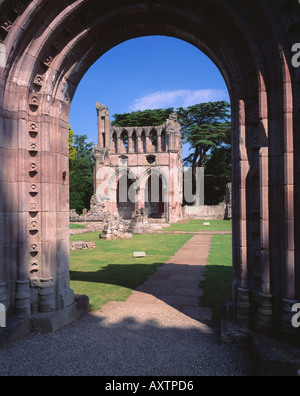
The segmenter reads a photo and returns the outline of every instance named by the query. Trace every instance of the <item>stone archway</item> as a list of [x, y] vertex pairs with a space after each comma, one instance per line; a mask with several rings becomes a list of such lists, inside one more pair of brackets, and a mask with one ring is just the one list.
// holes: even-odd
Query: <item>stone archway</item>
[[64, 318], [57, 322], [61, 325], [71, 318], [69, 311], [74, 308], [74, 297], [69, 285], [68, 178], [68, 120], [71, 101], [79, 81], [92, 64], [103, 54], [114, 46], [128, 39], [155, 34], [171, 36], [185, 40], [206, 53], [222, 72], [230, 93], [233, 116], [233, 227], [234, 274], [233, 297], [236, 318], [239, 324], [257, 329], [274, 329], [278, 332], [291, 333], [292, 304], [300, 300], [300, 251], [294, 242], [300, 238], [299, 211], [299, 171], [300, 142], [296, 133], [300, 122], [299, 99], [299, 69], [292, 66], [292, 48], [299, 37], [299, 3], [295, 0], [247, 0], [236, 2], [225, 0], [180, 1], [172, 0], [137, 2], [132, 0], [101, 2], [94, 0], [3, 0], [0, 7], [0, 43], [6, 58], [0, 62], [0, 154], [1, 158], [0, 241], [0, 303], [5, 303], [9, 317], [34, 318], [33, 323], [43, 314], [53, 312], [53, 316]]
[[166, 218], [169, 204], [168, 200], [166, 199], [167, 195], [166, 191], [168, 190], [167, 186], [167, 182], [163, 174], [159, 172], [155, 172], [155, 168], [154, 171], [152, 170], [146, 182], [145, 195], [145, 206], [148, 210], [148, 217], [154, 219], [162, 219]]
[[131, 172], [125, 172], [119, 176], [117, 187], [117, 203], [118, 213], [121, 218], [125, 220], [131, 220], [132, 214], [136, 209], [136, 191], [135, 186], [136, 182], [136, 178], [132, 176]]

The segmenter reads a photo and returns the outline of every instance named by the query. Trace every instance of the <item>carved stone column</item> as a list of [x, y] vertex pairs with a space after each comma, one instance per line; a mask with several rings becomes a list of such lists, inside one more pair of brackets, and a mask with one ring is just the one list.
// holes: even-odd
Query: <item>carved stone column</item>
[[143, 128], [138, 128], [137, 131], [137, 153], [139, 154], [144, 152], [143, 145], [142, 137], [143, 129]]
[[[291, 78], [288, 61], [282, 53], [282, 61], [284, 68], [284, 74], [283, 95], [284, 100], [283, 117], [283, 164], [284, 178], [283, 182], [284, 198], [284, 217], [283, 226], [284, 230], [283, 253], [283, 261], [284, 265], [283, 272], [284, 297], [283, 302], [282, 329], [285, 334], [295, 333], [299, 335], [299, 330], [292, 327], [290, 319], [292, 315], [292, 307], [297, 299], [296, 283], [297, 274], [299, 277], [299, 271], [297, 271], [295, 257], [295, 179], [295, 162], [294, 153], [295, 149], [294, 145], [296, 141], [293, 138], [294, 115], [297, 111], [293, 106], [293, 101], [288, 99], [293, 96], [293, 87], [291, 82]], [[299, 105], [298, 111], [299, 114]]]
[[121, 153], [120, 154], [124, 153], [124, 147], [123, 142], [121, 138], [121, 132], [118, 132], [117, 135], [117, 153]]
[[31, 297], [29, 285], [29, 281], [25, 281], [16, 281], [16, 316], [19, 317], [26, 317], [30, 315], [31, 313], [31, 302], [30, 297]]
[[156, 150], [157, 152], [161, 152], [162, 150], [162, 141], [161, 136], [161, 132], [162, 131], [158, 132], [157, 139], [157, 146]]
[[146, 138], [145, 151], [146, 153], [150, 153], [151, 151], [152, 141], [151, 143], [150, 136], [150, 129], [147, 129], [145, 132]]
[[246, 177], [249, 171], [249, 163], [246, 146], [246, 123], [245, 102], [241, 99], [236, 105], [236, 117], [233, 121], [233, 131], [234, 137], [239, 142], [238, 147], [235, 147], [233, 166], [233, 175], [235, 182], [235, 204], [234, 219], [237, 215], [238, 221], [234, 226], [234, 234], [235, 238], [234, 240], [236, 253], [234, 257], [234, 266], [236, 274], [236, 308], [237, 322], [244, 327], [248, 327], [250, 319], [250, 293], [248, 269], [247, 246], [247, 211], [246, 204], [247, 200], [246, 181]]
[[262, 76], [260, 74], [259, 79], [260, 88], [259, 101], [259, 111], [260, 115], [259, 128], [260, 138], [259, 144], [260, 148], [259, 153], [259, 169], [260, 191], [260, 237], [261, 259], [261, 291], [258, 296], [258, 301], [257, 328], [265, 332], [272, 332], [273, 328], [273, 313], [271, 287], [270, 249], [270, 223], [269, 218], [270, 214], [269, 199], [269, 174], [270, 170], [269, 157], [269, 133], [268, 110], [268, 103], [265, 84]]

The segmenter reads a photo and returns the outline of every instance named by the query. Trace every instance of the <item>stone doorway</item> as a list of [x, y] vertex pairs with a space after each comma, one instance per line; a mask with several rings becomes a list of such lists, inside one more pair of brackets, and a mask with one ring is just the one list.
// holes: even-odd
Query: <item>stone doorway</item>
[[117, 192], [117, 202], [118, 212], [120, 217], [125, 220], [131, 220], [132, 214], [136, 208], [136, 194], [134, 186], [135, 182], [130, 176], [131, 175], [126, 174], [121, 176], [118, 183]]
[[161, 219], [165, 218], [165, 208], [166, 204], [165, 199], [165, 195], [164, 193], [165, 189], [163, 180], [163, 176], [158, 174], [152, 174], [148, 179], [146, 185], [146, 189], [145, 206], [148, 211], [148, 217], [154, 219]]
[[236, 2], [225, 0], [203, 0], [199, 8], [199, 2], [172, 0], [137, 2], [126, 0], [121, 3], [91, 0], [63, 1], [31, 0], [3, 0], [0, 6], [0, 45], [5, 47], [5, 62], [1, 59], [0, 72], [0, 155], [1, 159], [0, 188], [0, 303], [5, 304], [9, 317], [32, 318], [33, 313], [47, 313], [65, 314], [75, 301], [69, 283], [68, 129], [70, 105], [79, 82], [91, 65], [109, 49], [128, 39], [150, 35], [163, 35], [176, 37], [191, 43], [204, 52], [219, 68], [227, 84], [232, 103], [233, 159], [233, 268], [234, 272], [233, 299], [235, 318], [241, 326], [288, 334], [296, 332], [291, 325], [293, 304], [300, 301], [300, 252], [295, 242], [300, 240], [300, 206], [294, 203], [300, 201], [300, 174], [299, 169], [300, 147], [297, 130], [300, 123], [299, 100], [299, 68], [292, 66], [293, 46], [299, 39], [299, 5], [297, 1], [251, 0]]

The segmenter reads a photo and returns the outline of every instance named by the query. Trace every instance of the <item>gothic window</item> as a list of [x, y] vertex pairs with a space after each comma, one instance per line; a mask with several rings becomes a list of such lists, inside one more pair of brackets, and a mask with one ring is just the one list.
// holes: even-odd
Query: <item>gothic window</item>
[[134, 131], [132, 135], [133, 149], [134, 153], [137, 153], [137, 135], [135, 131]]
[[126, 130], [122, 132], [121, 136], [121, 140], [123, 143], [124, 150], [127, 154], [129, 150], [129, 140], [128, 133]]
[[166, 150], [166, 134], [164, 130], [161, 135], [161, 149], [164, 153]]
[[144, 130], [141, 135], [142, 145], [144, 154], [146, 151], [146, 136]]
[[117, 135], [116, 132], [114, 132], [112, 137], [113, 145], [113, 152], [116, 153], [118, 152]]
[[152, 150], [150, 151], [157, 151], [158, 147], [157, 144], [158, 146], [158, 139], [157, 132], [154, 130], [152, 130], [149, 136], [150, 138], [150, 140], [152, 144]]

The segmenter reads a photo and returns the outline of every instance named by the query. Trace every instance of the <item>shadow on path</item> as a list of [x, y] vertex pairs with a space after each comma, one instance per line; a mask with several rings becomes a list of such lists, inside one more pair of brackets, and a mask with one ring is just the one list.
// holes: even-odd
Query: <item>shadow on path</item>
[[222, 345], [217, 337], [210, 328], [181, 314], [170, 307], [154, 320], [145, 312], [132, 316], [117, 310], [112, 314], [106, 316], [100, 311], [95, 314], [88, 314], [79, 321], [53, 334], [41, 335], [32, 334], [21, 340], [16, 342], [0, 351], [0, 376], [132, 376], [247, 376], [252, 374], [252, 365], [249, 359], [247, 351]]

